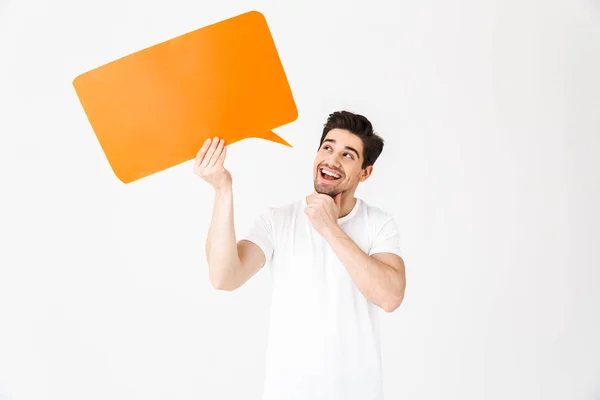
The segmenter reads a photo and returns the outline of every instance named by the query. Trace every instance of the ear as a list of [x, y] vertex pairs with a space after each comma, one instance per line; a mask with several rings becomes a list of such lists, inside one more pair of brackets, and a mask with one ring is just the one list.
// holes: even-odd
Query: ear
[[364, 182], [372, 173], [373, 167], [371, 164], [370, 166], [368, 166], [364, 169], [363, 169], [359, 179], [360, 182]]

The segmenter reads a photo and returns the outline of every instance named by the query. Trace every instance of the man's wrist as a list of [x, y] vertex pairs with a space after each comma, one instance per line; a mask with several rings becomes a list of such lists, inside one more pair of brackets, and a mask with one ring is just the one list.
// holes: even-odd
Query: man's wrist
[[329, 242], [329, 241], [343, 238], [347, 235], [345, 233], [340, 226], [337, 223], [333, 224], [325, 229], [324, 235], [325, 239]]
[[217, 199], [221, 199], [229, 197], [232, 195], [232, 185], [226, 185], [219, 187], [215, 188], [215, 196]]

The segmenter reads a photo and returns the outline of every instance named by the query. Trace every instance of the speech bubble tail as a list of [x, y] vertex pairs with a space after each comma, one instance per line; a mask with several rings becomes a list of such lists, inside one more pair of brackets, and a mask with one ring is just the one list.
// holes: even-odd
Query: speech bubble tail
[[267, 140], [284, 145], [290, 147], [290, 148], [294, 147], [278, 135], [272, 131], [269, 131], [268, 135], [264, 138]]

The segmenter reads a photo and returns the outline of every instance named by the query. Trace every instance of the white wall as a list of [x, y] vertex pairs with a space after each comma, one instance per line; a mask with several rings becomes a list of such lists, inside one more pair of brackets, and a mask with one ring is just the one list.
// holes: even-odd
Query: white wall
[[94, 67], [200, 27], [255, 9], [267, 17], [299, 109], [299, 120], [274, 130], [295, 146], [291, 149], [255, 139], [232, 144], [226, 164], [234, 176], [237, 230], [242, 233], [264, 207], [295, 200], [311, 191], [311, 167], [322, 124], [330, 111], [345, 108], [366, 114], [388, 143], [371, 179], [359, 188], [358, 196], [394, 213], [400, 222], [408, 280], [406, 300], [394, 314], [382, 313], [385, 391], [388, 399], [432, 400], [531, 399], [557, 400], [600, 399], [600, 80], [600, 2], [588, 0], [555, 0], [374, 2], [322, 1], [286, 3], [265, 0], [250, 2], [106, 0], [101, 2], [0, 0], [0, 235], [0, 400], [88, 399], [260, 399], [270, 296], [268, 274], [260, 273], [238, 292], [217, 292], [209, 285], [203, 251], [212, 205], [212, 189], [192, 173], [192, 161], [126, 186], [112, 174], [71, 86], [72, 78]]

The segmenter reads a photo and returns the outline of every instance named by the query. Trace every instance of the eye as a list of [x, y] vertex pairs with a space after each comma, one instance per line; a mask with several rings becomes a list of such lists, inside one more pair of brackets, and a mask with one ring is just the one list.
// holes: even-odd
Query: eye
[[349, 153], [345, 153], [345, 156], [348, 156], [348, 158], [353, 159], [353, 155]]

